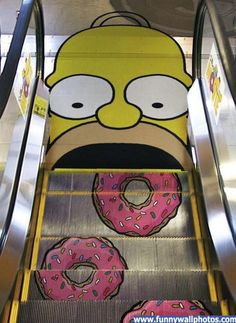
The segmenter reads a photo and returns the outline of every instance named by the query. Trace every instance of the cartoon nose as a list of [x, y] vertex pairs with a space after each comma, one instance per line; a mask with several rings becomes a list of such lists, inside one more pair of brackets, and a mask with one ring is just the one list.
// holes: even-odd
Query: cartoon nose
[[123, 100], [114, 99], [110, 104], [106, 105], [99, 109], [97, 113], [97, 117], [100, 123], [104, 126], [110, 128], [118, 128], [122, 129], [132, 127], [136, 125], [139, 121], [141, 118], [142, 114], [140, 109], [133, 105]]

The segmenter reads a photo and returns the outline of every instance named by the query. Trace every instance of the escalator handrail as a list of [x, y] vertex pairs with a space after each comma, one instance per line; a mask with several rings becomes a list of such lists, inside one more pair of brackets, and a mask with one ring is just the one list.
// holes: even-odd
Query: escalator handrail
[[222, 19], [219, 13], [216, 5], [214, 1], [210, 0], [202, 0], [199, 4], [196, 16], [195, 23], [194, 31], [193, 52], [193, 78], [201, 78], [201, 58], [202, 40], [203, 28], [206, 10], [208, 12], [217, 46], [221, 60], [228, 84], [234, 101], [236, 104], [236, 66], [234, 58], [225, 29]]
[[[44, 24], [42, 7], [40, 1], [41, 0], [23, 0], [11, 43], [9, 51], [3, 72], [0, 78], [0, 109], [3, 108], [0, 112], [0, 118], [6, 107], [12, 89], [22, 50], [29, 26], [32, 15], [34, 15], [36, 36], [36, 73], [35, 80], [43, 78], [44, 58]], [[1, 215], [0, 240], [0, 256], [4, 246], [12, 215], [12, 210], [14, 209], [16, 193], [17, 193], [20, 177], [21, 169], [23, 162], [24, 154], [27, 140], [30, 121], [33, 107], [31, 102], [27, 115], [24, 132], [19, 153], [19, 157], [16, 162], [16, 166], [14, 176], [11, 180], [12, 181], [11, 188], [9, 192], [9, 201], [6, 207], [6, 211]], [[31, 101], [34, 100], [34, 95], [32, 95]], [[17, 53], [13, 53], [15, 49]]]
[[19, 61], [20, 60], [23, 46], [26, 36], [32, 14], [36, 15], [35, 16], [36, 30], [36, 76], [40, 76], [41, 79], [43, 79], [44, 62], [44, 32], [43, 13], [41, 4], [39, 0], [22, 0], [22, 3], [13, 34], [12, 40], [3, 70], [0, 76], [0, 119], [3, 114], [5, 110], [13, 85]]
[[[8, 101], [13, 85], [16, 73], [21, 56], [23, 46], [30, 23], [31, 17], [34, 17], [36, 37], [36, 73], [32, 88], [32, 94], [29, 103], [23, 133], [23, 138], [20, 143], [19, 150], [19, 155], [16, 162], [14, 172], [11, 179], [11, 191], [9, 191], [9, 202], [5, 208], [6, 209], [2, 223], [0, 245], [0, 266], [2, 270], [0, 281], [1, 288], [0, 297], [0, 316], [8, 299], [16, 278], [17, 273], [20, 267], [31, 216], [39, 168], [42, 156], [43, 141], [45, 136], [46, 114], [42, 117], [33, 112], [38, 95], [45, 99], [42, 89], [39, 84], [43, 84], [44, 52], [44, 30], [43, 13], [40, 0], [23, 0], [19, 16], [15, 28], [11, 44], [3, 72], [0, 78], [0, 118], [3, 113]], [[9, 259], [11, 259], [11, 265], [8, 269]], [[40, 89], [39, 94], [36, 93]]]
[[[2, 75], [0, 77], [0, 117], [6, 108], [9, 97], [12, 89], [22, 50], [29, 26], [31, 18], [34, 14], [36, 37], [36, 74], [35, 79], [43, 79], [44, 58], [44, 25], [42, 8], [40, 0], [23, 0], [22, 3], [10, 47], [9, 51]], [[12, 179], [11, 190], [9, 190], [9, 201], [5, 212], [3, 212], [1, 216], [0, 235], [0, 255], [4, 244], [4, 238], [7, 234], [11, 219], [11, 214], [14, 207], [16, 193], [18, 188], [19, 181], [28, 132], [32, 109], [32, 105], [31, 103], [29, 111], [26, 116], [26, 120], [24, 132], [19, 153], [19, 157], [16, 163], [15, 172]], [[34, 99], [33, 95], [31, 99]]]

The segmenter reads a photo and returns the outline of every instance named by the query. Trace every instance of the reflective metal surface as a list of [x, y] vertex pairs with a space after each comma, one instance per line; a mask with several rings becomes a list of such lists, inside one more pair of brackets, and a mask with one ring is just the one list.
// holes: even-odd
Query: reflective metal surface
[[24, 159], [21, 170], [17, 192], [9, 229], [5, 234], [5, 238], [3, 248], [0, 257], [0, 266], [1, 270], [0, 281], [0, 311], [1, 311], [8, 297], [15, 279], [20, 263], [25, 244], [25, 240], [31, 216], [32, 208], [37, 180], [37, 176], [42, 159], [43, 147], [46, 143], [47, 139], [45, 136], [46, 118], [37, 114], [36, 105], [37, 107], [37, 98], [45, 99], [47, 103], [47, 91], [44, 87], [42, 81], [39, 81], [34, 104], [34, 112], [31, 117], [29, 131], [24, 155]]
[[228, 37], [232, 52], [234, 56], [234, 59], [236, 59], [236, 20], [235, 16], [236, 8], [236, 1], [234, 0], [223, 1], [221, 0], [217, 0], [215, 1], [218, 11], [222, 18], [224, 27]]
[[[196, 7], [198, 0], [171, 0], [167, 1], [159, 0], [150, 0], [146, 1], [134, 0], [70, 0], [63, 1], [59, 0], [42, 0], [45, 11], [46, 35], [70, 35], [78, 31], [79, 28], [84, 29], [89, 27], [89, 22], [92, 22], [94, 19], [107, 12], [118, 11], [131, 11], [145, 16], [151, 23], [154, 28], [158, 28], [164, 31], [183, 36], [192, 35], [193, 31], [194, 16]], [[19, 0], [0, 0], [0, 19], [2, 22], [2, 30], [4, 34], [11, 34], [16, 17], [16, 11], [19, 7]]]
[[169, 1], [157, 0], [147, 1], [125, 0], [110, 0], [111, 4], [116, 11], [119, 10], [133, 12], [140, 14], [148, 19], [148, 20], [154, 28], [159, 29], [172, 35], [177, 36], [193, 36], [193, 29], [194, 21], [198, 0], [181, 0]]
[[204, 23], [202, 43], [201, 62], [201, 83], [207, 114], [214, 151], [215, 157], [220, 171], [219, 176], [220, 178], [224, 196], [224, 201], [227, 206], [229, 219], [236, 238], [236, 170], [235, 166], [236, 160], [236, 107], [227, 81], [215, 38], [210, 22], [209, 14], [206, 14]]
[[199, 172], [203, 191], [203, 195], [206, 209], [208, 223], [211, 234], [220, 265], [233, 298], [236, 299], [236, 277], [235, 273], [236, 263], [236, 247], [232, 231], [228, 221], [219, 184], [218, 175], [215, 163], [213, 150], [204, 110], [200, 88], [199, 80], [195, 80], [193, 85], [189, 92], [188, 98], [189, 114], [189, 123], [190, 141], [196, 154], [196, 167]]
[[[0, 236], [1, 240], [5, 229], [8, 215], [11, 211], [11, 200], [14, 199], [13, 195], [17, 181], [20, 165], [20, 161], [23, 153], [25, 138], [29, 121], [30, 111], [30, 105], [34, 89], [37, 70], [36, 69], [36, 58], [30, 55], [36, 51], [36, 30], [34, 17], [32, 17], [30, 22], [31, 24], [27, 31], [27, 34], [23, 43], [23, 47], [21, 50], [25, 52], [25, 57], [20, 57], [17, 68], [16, 74], [11, 76], [13, 84], [9, 83], [4, 85], [10, 91], [10, 96], [6, 97], [7, 101], [7, 106], [3, 106], [4, 102], [3, 97], [7, 94], [2, 86], [4, 79], [9, 74], [9, 70], [4, 69], [0, 79], [0, 109], [2, 114], [0, 121], [0, 164], [3, 174], [0, 184], [0, 204], [2, 205], [0, 215]], [[8, 57], [6, 68], [12, 65], [11, 57]], [[31, 34], [30, 40], [27, 36]]]

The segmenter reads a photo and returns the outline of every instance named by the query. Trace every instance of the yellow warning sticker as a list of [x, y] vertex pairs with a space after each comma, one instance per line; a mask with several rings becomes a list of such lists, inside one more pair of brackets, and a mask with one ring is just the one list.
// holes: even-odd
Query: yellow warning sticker
[[33, 112], [34, 113], [44, 118], [46, 117], [47, 109], [48, 105], [48, 101], [42, 97], [40, 96], [36, 96], [35, 98]]

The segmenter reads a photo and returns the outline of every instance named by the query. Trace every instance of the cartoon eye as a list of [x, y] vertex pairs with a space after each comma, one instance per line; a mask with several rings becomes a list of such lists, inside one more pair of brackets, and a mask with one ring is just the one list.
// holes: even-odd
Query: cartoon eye
[[83, 107], [84, 106], [83, 103], [79, 102], [76, 102], [72, 104], [72, 107], [78, 109]]
[[152, 105], [152, 107], [158, 109], [163, 108], [164, 105], [162, 103], [158, 102], [154, 102]]
[[105, 104], [110, 103], [113, 98], [113, 89], [110, 83], [106, 80], [99, 77], [92, 76], [86, 75], [75, 75], [63, 79], [54, 85], [51, 91], [50, 96], [50, 108], [52, 112], [56, 114], [65, 118], [78, 119], [90, 117], [95, 115], [97, 109]]
[[133, 104], [138, 107], [142, 110], [144, 116], [151, 118], [158, 119], [170, 119], [175, 118], [187, 112], [187, 88], [178, 80], [168, 76], [162, 75], [153, 75], [149, 76], [146, 76], [135, 79], [129, 83], [126, 89], [126, 98], [129, 103]]

